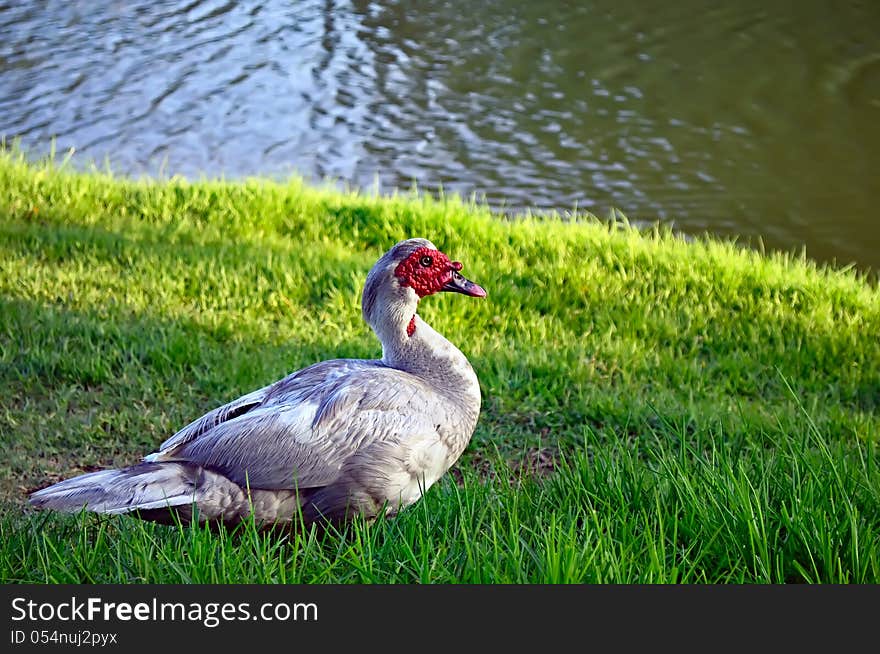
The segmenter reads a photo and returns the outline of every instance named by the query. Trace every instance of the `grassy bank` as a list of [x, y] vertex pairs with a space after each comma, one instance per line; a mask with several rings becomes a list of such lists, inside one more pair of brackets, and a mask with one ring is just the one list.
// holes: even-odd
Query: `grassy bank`
[[[0, 436], [6, 461], [0, 473], [0, 578], [5, 581], [90, 582], [413, 582], [636, 582], [880, 582], [880, 291], [854, 272], [825, 269], [793, 256], [764, 256], [716, 241], [687, 242], [663, 231], [645, 232], [588, 218], [503, 220], [458, 199], [384, 198], [309, 188], [298, 182], [134, 182], [25, 162], [17, 152], [0, 154]], [[485, 405], [474, 439], [455, 472], [397, 519], [368, 526], [356, 523], [340, 534], [307, 534], [285, 539], [254, 533], [221, 534], [146, 525], [134, 520], [33, 514], [23, 510], [26, 491], [81, 471], [132, 463], [182, 425], [208, 409], [321, 358], [379, 356], [379, 345], [360, 318], [359, 294], [366, 272], [388, 245], [410, 236], [425, 236], [465, 264], [464, 272], [490, 292], [487, 301], [435, 296], [422, 303], [421, 314], [469, 356], [481, 381]]]

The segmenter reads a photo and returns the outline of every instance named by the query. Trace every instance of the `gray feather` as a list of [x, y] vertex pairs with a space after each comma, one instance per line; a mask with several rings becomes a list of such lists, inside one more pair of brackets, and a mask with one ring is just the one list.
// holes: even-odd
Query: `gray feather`
[[198, 471], [190, 466], [175, 464], [142, 463], [125, 469], [94, 472], [69, 479], [32, 494], [30, 501], [34, 506], [72, 512], [85, 508], [92, 511], [107, 513], [122, 513], [141, 508], [153, 508], [192, 503], [198, 482]]
[[435, 393], [411, 374], [368, 363], [349, 361], [345, 363], [346, 374], [334, 375], [319, 382], [321, 367], [274, 390], [264, 405], [206, 431], [174, 450], [161, 453], [163, 460], [185, 461], [219, 472], [238, 484], [260, 489], [302, 489], [328, 485], [336, 480], [344, 463], [356, 452], [376, 441], [399, 444], [406, 439], [436, 434], [437, 419], [431, 413], [432, 408], [442, 403]]

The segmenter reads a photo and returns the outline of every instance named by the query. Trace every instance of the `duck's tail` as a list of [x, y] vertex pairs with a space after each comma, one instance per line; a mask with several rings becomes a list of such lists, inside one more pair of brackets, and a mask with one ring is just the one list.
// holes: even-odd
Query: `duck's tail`
[[141, 509], [152, 509], [194, 503], [199, 484], [197, 469], [178, 463], [141, 463], [127, 468], [87, 473], [58, 483], [33, 493], [30, 497], [30, 504], [39, 508], [52, 509], [64, 512], [78, 512], [84, 508], [97, 513], [119, 514]]
[[58, 483], [33, 493], [28, 501], [34, 507], [72, 513], [84, 510], [106, 514], [119, 514], [135, 512], [146, 519], [167, 522], [175, 512], [187, 523], [194, 515], [194, 506], [198, 509], [198, 520], [231, 520], [248, 514], [250, 503], [247, 494], [241, 487], [223, 476], [185, 462], [143, 462], [127, 468], [87, 473]]

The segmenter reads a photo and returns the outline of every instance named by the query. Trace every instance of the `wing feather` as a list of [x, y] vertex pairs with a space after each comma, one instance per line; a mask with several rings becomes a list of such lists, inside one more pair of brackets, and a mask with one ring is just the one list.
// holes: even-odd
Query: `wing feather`
[[176, 448], [199, 437], [222, 423], [236, 418], [261, 405], [270, 387], [265, 387], [241, 397], [229, 403], [210, 411], [181, 429], [162, 443], [159, 449], [160, 453]]
[[317, 364], [205, 415], [168, 440], [153, 460], [173, 460], [186, 461], [218, 472], [240, 485], [258, 489], [287, 489], [324, 487], [336, 480], [348, 461], [377, 442], [392, 444], [436, 432], [437, 420], [430, 410], [440, 404], [434, 392], [423, 382], [409, 373], [368, 362], [336, 361]]

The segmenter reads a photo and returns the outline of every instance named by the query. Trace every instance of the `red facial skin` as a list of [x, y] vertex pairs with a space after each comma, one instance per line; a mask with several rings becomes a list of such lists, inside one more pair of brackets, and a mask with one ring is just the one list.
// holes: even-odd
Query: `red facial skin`
[[[406, 259], [399, 264], [395, 270], [395, 274], [401, 281], [402, 285], [412, 287], [420, 298], [439, 292], [448, 281], [452, 278], [453, 272], [461, 270], [462, 264], [456, 261], [452, 261], [442, 252], [425, 247], [416, 250]], [[427, 259], [422, 258], [430, 258], [430, 264], [426, 266]]]
[[[462, 270], [462, 263], [455, 261], [451, 261], [444, 253], [426, 247], [422, 247], [413, 252], [410, 256], [399, 264], [395, 270], [395, 274], [401, 281], [402, 285], [412, 287], [420, 298], [439, 292], [452, 277], [454, 271]], [[415, 314], [406, 328], [407, 336], [412, 337], [416, 329]]]

